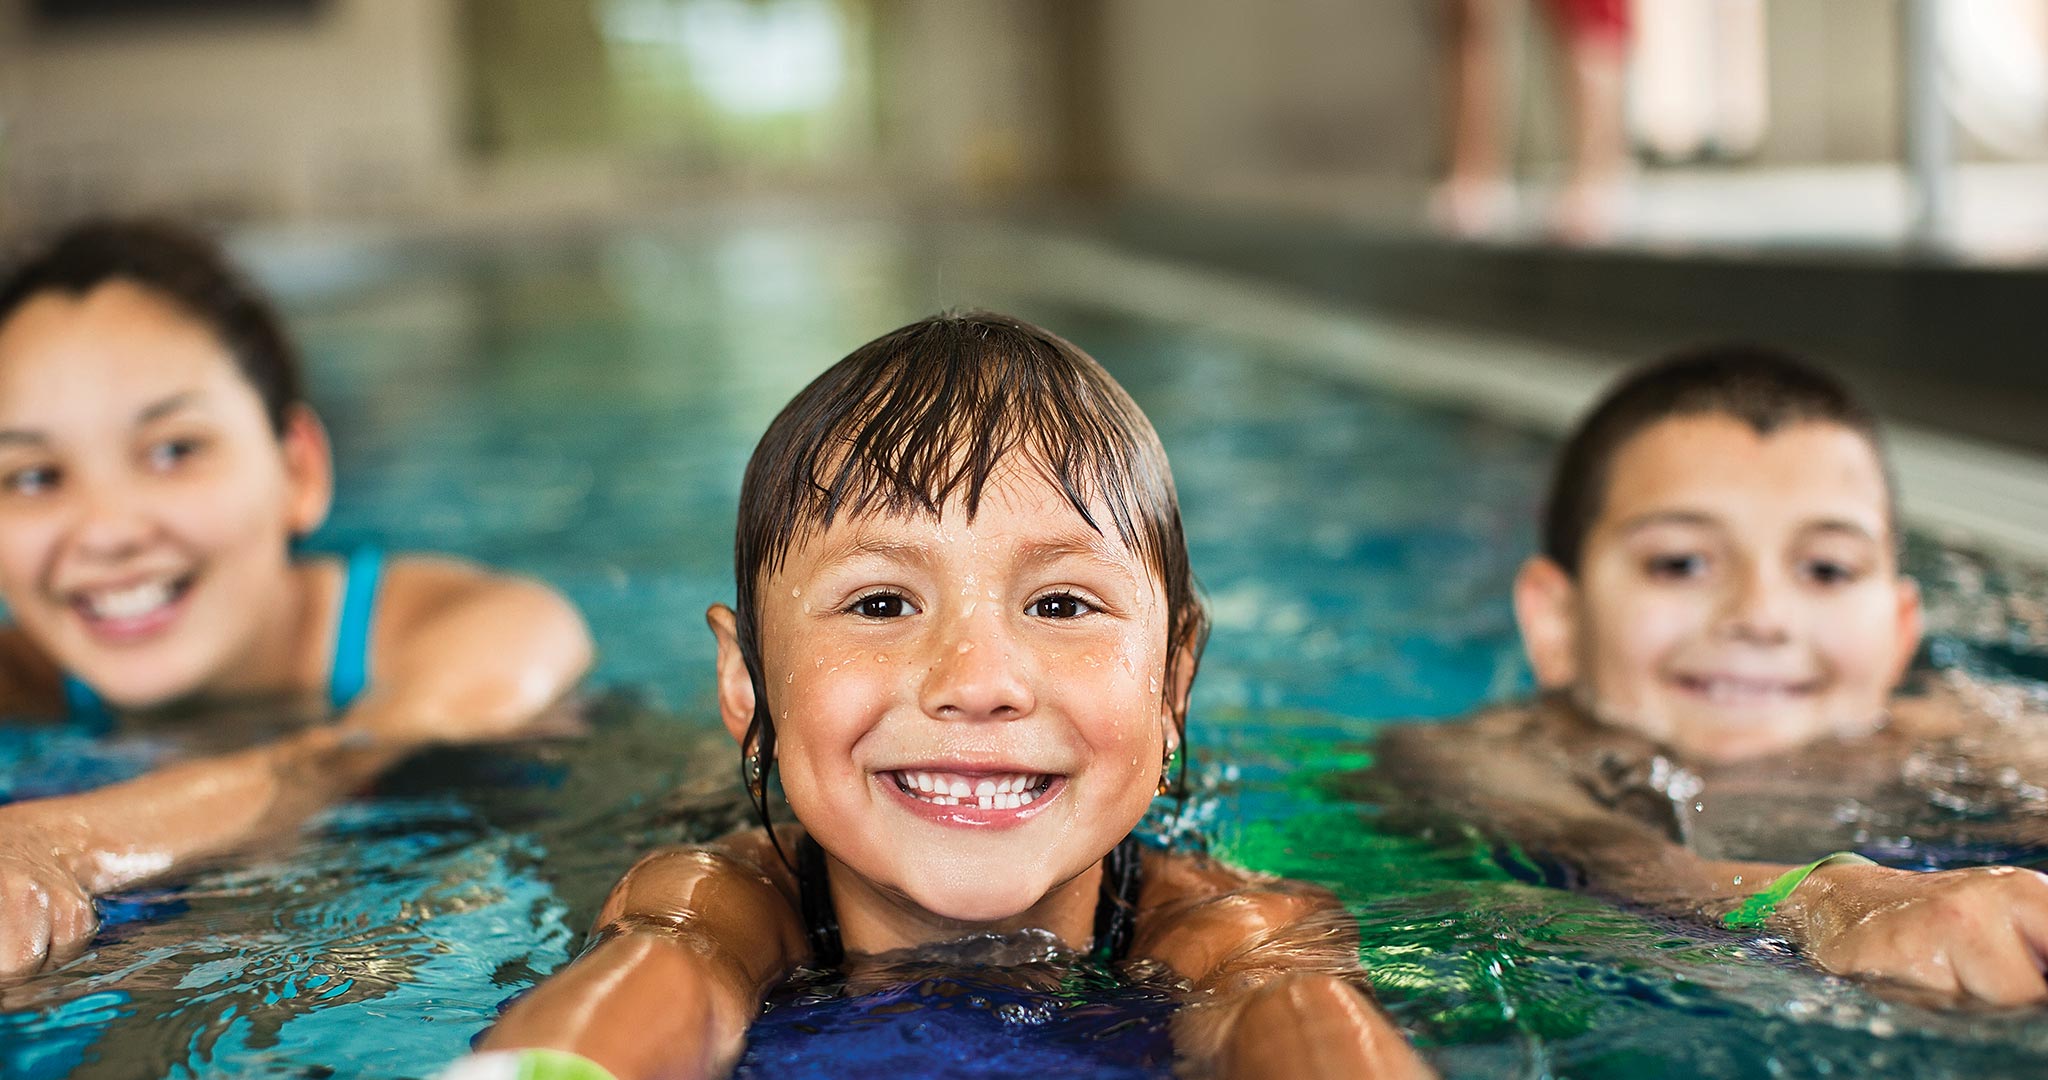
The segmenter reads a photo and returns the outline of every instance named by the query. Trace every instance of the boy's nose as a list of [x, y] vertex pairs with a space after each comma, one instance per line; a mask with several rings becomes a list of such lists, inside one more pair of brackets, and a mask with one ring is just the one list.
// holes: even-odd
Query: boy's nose
[[920, 691], [920, 704], [925, 714], [941, 720], [1012, 720], [1031, 714], [1036, 703], [1015, 642], [995, 615], [952, 619], [949, 632], [935, 635], [930, 665]]
[[1721, 618], [1721, 630], [1730, 638], [1760, 644], [1781, 644], [1790, 638], [1789, 625], [1785, 604], [1789, 583], [1779, 579], [1766, 567], [1752, 567], [1734, 577], [1725, 597]]

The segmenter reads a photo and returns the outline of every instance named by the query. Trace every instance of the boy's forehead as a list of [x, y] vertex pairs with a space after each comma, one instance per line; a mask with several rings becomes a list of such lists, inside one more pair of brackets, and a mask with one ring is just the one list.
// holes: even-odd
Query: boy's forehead
[[1714, 517], [1767, 515], [1777, 519], [1850, 520], [1881, 536], [1889, 530], [1891, 504], [1888, 481], [1876, 447], [1858, 430], [1828, 421], [1799, 421], [1763, 434], [1741, 419], [1719, 413], [1662, 419], [1621, 443], [1610, 462], [1596, 532], [1603, 532], [1650, 512], [1697, 510]]
[[827, 526], [802, 529], [793, 537], [784, 563], [821, 566], [874, 555], [913, 560], [937, 558], [942, 550], [950, 549], [971, 556], [1053, 558], [1069, 554], [1131, 567], [1141, 562], [1110, 522], [1109, 510], [1096, 499], [1088, 510], [1094, 522], [1083, 516], [1057, 485], [1037, 474], [1012, 472], [993, 479], [972, 509], [964, 493], [957, 493], [934, 509], [915, 503], [893, 507], [882, 503], [839, 513]]

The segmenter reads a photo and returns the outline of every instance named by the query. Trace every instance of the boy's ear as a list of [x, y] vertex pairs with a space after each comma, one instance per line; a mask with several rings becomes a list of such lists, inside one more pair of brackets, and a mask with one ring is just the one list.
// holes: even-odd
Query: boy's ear
[[736, 614], [732, 608], [723, 604], [714, 604], [707, 610], [706, 619], [717, 641], [717, 689], [722, 721], [736, 742], [744, 743], [755, 713], [756, 697], [754, 685], [743, 656], [738, 636]]
[[1918, 648], [1924, 631], [1924, 623], [1921, 596], [1916, 579], [1900, 574], [1896, 583], [1896, 605], [1895, 609], [1896, 649], [1892, 678], [1894, 686], [1902, 679]]
[[1187, 641], [1174, 646], [1174, 675], [1170, 685], [1165, 687], [1161, 697], [1161, 719], [1164, 732], [1166, 752], [1168, 756], [1179, 747], [1183, 733], [1181, 726], [1187, 714], [1192, 683], [1197, 665], [1198, 653], [1193, 642]]
[[1561, 566], [1547, 556], [1537, 555], [1525, 560], [1516, 576], [1513, 588], [1513, 607], [1525, 654], [1540, 688], [1546, 689], [1567, 687], [1578, 680], [1578, 600], [1575, 582]]
[[308, 406], [296, 403], [289, 408], [280, 440], [289, 487], [288, 504], [288, 525], [294, 538], [309, 535], [324, 521], [330, 509], [333, 495], [333, 471], [331, 445], [323, 424]]

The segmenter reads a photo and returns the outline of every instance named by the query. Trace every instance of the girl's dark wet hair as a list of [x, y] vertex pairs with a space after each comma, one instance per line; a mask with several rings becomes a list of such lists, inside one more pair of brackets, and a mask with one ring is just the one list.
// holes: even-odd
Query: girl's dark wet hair
[[[1162, 684], [1170, 695], [1183, 673], [1191, 678], [1207, 633], [1207, 619], [1192, 578], [1176, 494], [1163, 446], [1138, 406], [1094, 359], [1060, 337], [1009, 315], [975, 312], [929, 317], [862, 345], [799, 392], [770, 425], [754, 452], [743, 478], [735, 546], [738, 641], [754, 685], [756, 707], [743, 749], [757, 749], [766, 768], [773, 765], [776, 735], [762, 670], [758, 615], [762, 587], [798, 542], [828, 528], [839, 516], [936, 514], [957, 498], [971, 520], [998, 469], [1028, 464], [1059, 488], [1080, 518], [1099, 533], [1109, 528], [1160, 576], [1167, 605], [1168, 661]], [[766, 821], [765, 782], [757, 787], [757, 809]], [[1176, 704], [1175, 722], [1185, 731], [1185, 701]]]
[[291, 407], [303, 400], [297, 355], [278, 316], [262, 292], [233, 267], [217, 244], [198, 234], [167, 222], [144, 220], [96, 220], [75, 225], [10, 269], [0, 281], [0, 325], [31, 299], [48, 291], [81, 298], [107, 282], [124, 281], [149, 290], [208, 328], [229, 352], [242, 375], [258, 394], [275, 433], [283, 435]]
[[[1867, 440], [1884, 468], [1885, 459], [1876, 417], [1844, 382], [1789, 353], [1758, 345], [1737, 344], [1705, 347], [1677, 353], [1633, 371], [1612, 387], [1574, 431], [1558, 454], [1542, 520], [1543, 553], [1574, 576], [1579, 568], [1586, 536], [1601, 513], [1614, 458], [1629, 440], [1660, 421], [1676, 417], [1719, 415], [1739, 420], [1763, 437], [1798, 423], [1823, 422], [1845, 427]], [[1886, 506], [1889, 519], [1896, 522], [1896, 507]], [[1886, 483], [1888, 502], [1892, 488], [1887, 466]]]

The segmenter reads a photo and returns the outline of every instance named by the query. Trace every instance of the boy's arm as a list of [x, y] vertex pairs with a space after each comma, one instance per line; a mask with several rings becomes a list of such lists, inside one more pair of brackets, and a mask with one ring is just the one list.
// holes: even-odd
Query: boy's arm
[[1355, 923], [1329, 893], [1300, 884], [1259, 879], [1208, 861], [1176, 856], [1148, 857], [1146, 898], [1159, 904], [1145, 913], [1133, 954], [1162, 963], [1190, 982], [1195, 1003], [1176, 1018], [1175, 1037], [1182, 1056], [1225, 1077], [1425, 1077], [1433, 1075], [1399, 1029], [1363, 991]]
[[[1850, 863], [1832, 863], [1818, 868], [1777, 905], [1764, 924], [1822, 967], [1837, 974], [1874, 978], [1944, 995], [2001, 1004], [2048, 1002], [2048, 876], [2019, 868], [1991, 867], [1926, 873]], [[1528, 751], [1518, 738], [1493, 737], [1467, 724], [1415, 726], [1386, 733], [1380, 744], [1380, 768], [1417, 797], [1444, 806], [1508, 841], [1575, 866], [1593, 891], [1713, 925], [1794, 868], [1786, 865], [1703, 859], [1646, 826], [1602, 806], [1542, 756]]]
[[376, 681], [341, 721], [250, 750], [169, 766], [134, 780], [83, 793], [0, 806], [0, 976], [28, 971], [83, 944], [97, 924], [89, 897], [156, 877], [286, 830], [428, 744], [515, 735], [565, 693], [590, 662], [590, 644], [579, 616], [551, 589], [437, 560], [406, 560], [387, 581], [393, 628], [379, 627]]
[[795, 885], [762, 834], [749, 834], [714, 847], [675, 849], [647, 856], [618, 883], [601, 912], [592, 944], [581, 956], [517, 1000], [483, 1039], [480, 1050], [555, 1049], [583, 1055], [623, 1080], [651, 1077], [695, 1078], [724, 1075], [743, 1049], [745, 1032], [769, 987], [809, 955], [794, 900]]

